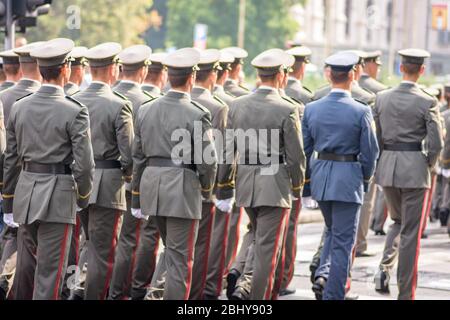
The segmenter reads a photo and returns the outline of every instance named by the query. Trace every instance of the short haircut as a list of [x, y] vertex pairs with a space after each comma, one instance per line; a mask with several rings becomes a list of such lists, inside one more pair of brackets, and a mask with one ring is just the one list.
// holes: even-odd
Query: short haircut
[[340, 84], [348, 82], [350, 78], [350, 72], [346, 72], [330, 70], [330, 78], [333, 84]]
[[101, 74], [105, 73], [111, 65], [110, 63], [110, 65], [99, 67], [94, 67], [90, 66], [91, 73], [93, 77], [97, 77]]
[[218, 75], [217, 73], [218, 79], [221, 79], [225, 74], [228, 70], [225, 68], [222, 69], [224, 70], [218, 70]]
[[422, 66], [423, 65], [407, 63], [403, 63], [404, 70], [406, 74], [413, 75], [415, 75], [419, 73]]
[[271, 82], [275, 80], [278, 73], [277, 73], [270, 75], [261, 75], [258, 71], [258, 75], [262, 82]]
[[214, 70], [210, 69], [212, 70], [207, 70], [197, 71], [196, 77], [196, 81], [201, 82], [203, 82], [207, 80], [207, 79], [211, 74]]
[[296, 60], [293, 66], [292, 67], [293, 71], [292, 72], [294, 73], [298, 71], [303, 65], [306, 62], [303, 60]]
[[179, 75], [169, 74], [168, 79], [170, 83], [171, 87], [176, 88], [185, 86], [188, 81], [191, 76], [192, 78], [193, 73], [189, 73], [187, 74], [183, 74]]
[[20, 69], [20, 65], [18, 64], [5, 64], [3, 67], [4, 72], [9, 75], [17, 75], [19, 73]]
[[148, 72], [146, 78], [146, 82], [148, 82], [153, 83], [157, 81], [163, 71], [163, 69], [150, 69], [149, 67]]
[[46, 81], [48, 81], [57, 80], [61, 75], [61, 74], [63, 67], [67, 64], [61, 64], [63, 65], [46, 67], [40, 66], [39, 69], [43, 79]]

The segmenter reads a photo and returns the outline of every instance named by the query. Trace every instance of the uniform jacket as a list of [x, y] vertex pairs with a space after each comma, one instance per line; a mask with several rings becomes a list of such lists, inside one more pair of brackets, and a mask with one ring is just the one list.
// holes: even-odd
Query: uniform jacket
[[152, 99], [153, 97], [144, 91], [139, 84], [126, 81], [121, 81], [112, 89], [116, 92], [126, 97], [131, 102], [133, 110], [133, 115], [137, 115], [138, 110], [142, 104]]
[[[370, 107], [354, 100], [347, 92], [331, 92], [327, 97], [307, 105], [303, 122], [303, 133], [306, 155], [309, 160], [308, 164], [307, 177], [310, 181], [311, 196], [317, 201], [335, 201], [362, 204], [364, 195], [364, 186], [368, 184], [372, 177], [379, 151], [373, 124], [373, 119]], [[339, 162], [318, 160], [313, 154], [314, 152], [321, 153], [331, 153], [339, 155], [358, 155], [358, 162]]]
[[148, 95], [149, 95], [150, 99], [153, 99], [162, 96], [162, 92], [161, 92], [160, 88], [150, 84], [143, 84], [141, 87], [142, 90]]
[[[29, 224], [38, 221], [75, 224], [76, 206], [83, 208], [87, 207], [89, 195], [91, 194], [94, 167], [92, 146], [89, 137], [89, 118], [87, 108], [74, 100], [66, 97], [62, 88], [43, 86], [36, 93], [20, 100], [14, 104], [7, 129], [7, 149], [5, 154], [4, 173], [4, 212], [13, 212], [15, 221], [20, 224]], [[44, 164], [59, 164], [72, 165], [73, 176], [69, 175], [36, 174], [22, 171], [21, 167], [24, 162], [34, 162]]]
[[363, 74], [360, 79], [359, 82], [360, 87], [372, 93], [376, 94], [381, 91], [388, 89], [388, 87], [383, 84], [375, 79], [366, 74]]
[[428, 95], [415, 84], [404, 82], [395, 88], [381, 92], [377, 95], [375, 107], [375, 120], [377, 128], [377, 137], [382, 150], [384, 144], [409, 143], [421, 143], [426, 141], [425, 152], [412, 152], [382, 151], [376, 177], [376, 183], [384, 187], [411, 188], [429, 188], [431, 183], [430, 168], [435, 166], [443, 146], [442, 133], [439, 117], [438, 103], [436, 99]]
[[72, 96], [81, 91], [78, 85], [71, 82], [68, 82], [64, 87], [65, 94], [68, 96]]
[[236, 97], [226, 92], [223, 86], [217, 85], [214, 87], [213, 94], [219, 98], [227, 104], [227, 106], [230, 106], [233, 101]]
[[300, 122], [302, 121], [304, 114], [305, 108], [305, 104], [298, 100], [287, 95], [286, 91], [284, 89], [280, 89], [280, 94], [283, 99], [294, 105], [298, 108]]
[[249, 94], [250, 92], [248, 89], [238, 84], [237, 81], [236, 81], [232, 79], [227, 79], [224, 85], [224, 90], [229, 94], [230, 94], [235, 97], [241, 97], [241, 96]]
[[[252, 94], [236, 99], [231, 105], [227, 123], [227, 130], [254, 130], [257, 136], [255, 140], [261, 142], [260, 148], [257, 143], [236, 143], [235, 135], [231, 131], [231, 137], [227, 134], [227, 149], [230, 154], [224, 155], [227, 163], [219, 166], [219, 178], [217, 197], [222, 200], [232, 198], [236, 184], [236, 202], [238, 207], [250, 207], [254, 208], [264, 206], [286, 208], [291, 208], [291, 192], [298, 196], [304, 184], [304, 172], [306, 162], [303, 147], [301, 128], [298, 112], [298, 107], [282, 98], [277, 90], [263, 87], [258, 89]], [[260, 154], [265, 151], [269, 152], [272, 158], [276, 159], [276, 163], [272, 165], [249, 165], [248, 160], [267, 158]], [[276, 133], [280, 144], [272, 144], [271, 133]], [[236, 180], [234, 183], [234, 164], [237, 160], [237, 169]], [[284, 158], [284, 163], [279, 164], [280, 157]], [[275, 172], [270, 172], [271, 167]]]
[[17, 83], [10, 81], [6, 81], [1, 84], [0, 85], [0, 92], [5, 90], [15, 85]]
[[305, 105], [313, 101], [314, 96], [312, 92], [303, 86], [301, 82], [298, 80], [293, 78], [289, 78], [288, 83], [285, 89], [286, 94], [290, 97], [294, 99], [299, 101]]
[[[192, 101], [189, 94], [175, 91], [170, 91], [164, 96], [147, 103], [140, 108], [136, 123], [136, 134], [133, 146], [133, 154], [134, 164], [132, 188], [132, 208], [141, 208], [144, 215], [171, 217], [189, 219], [201, 219], [202, 198], [209, 199], [212, 195], [217, 169], [217, 162], [214, 145], [212, 138], [207, 135], [202, 139], [203, 133], [212, 130], [210, 112], [204, 107]], [[183, 156], [189, 158], [185, 163], [192, 159], [196, 165], [196, 172], [189, 169], [168, 167], [147, 167], [148, 159], [157, 157], [171, 159], [175, 147], [180, 145], [180, 140], [172, 138], [177, 129], [188, 136], [183, 140], [192, 151]], [[212, 150], [213, 158], [210, 164], [204, 161], [201, 153], [206, 150]], [[194, 125], [200, 126], [200, 131], [194, 131]], [[197, 146], [198, 152], [192, 153]], [[178, 158], [172, 160], [182, 160], [180, 156]], [[193, 145], [194, 141], [197, 145]]]
[[94, 186], [89, 203], [102, 207], [126, 211], [125, 188], [125, 179], [131, 180], [132, 165], [131, 148], [133, 137], [133, 131], [132, 108], [131, 103], [122, 96], [117, 95], [106, 83], [94, 82], [86, 89], [73, 97], [86, 105], [89, 111], [92, 144], [94, 152], [94, 158], [96, 161], [109, 160], [119, 160], [123, 168], [119, 169], [96, 169], [94, 176]]
[[[352, 98], [359, 101], [372, 107], [375, 101], [376, 95], [364, 89], [355, 81], [352, 86], [351, 92]], [[313, 100], [316, 101], [326, 96], [330, 93], [331, 89], [331, 88], [330, 84], [320, 89], [315, 93], [314, 98]]]
[[450, 169], [450, 109], [445, 110], [441, 115], [443, 119], [445, 131], [444, 136], [445, 137], [444, 142], [444, 147], [442, 153], [441, 165], [443, 169]]

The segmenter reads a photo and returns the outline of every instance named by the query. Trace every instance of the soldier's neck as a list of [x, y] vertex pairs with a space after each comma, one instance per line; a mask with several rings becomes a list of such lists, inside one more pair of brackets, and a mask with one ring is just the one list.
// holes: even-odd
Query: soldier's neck
[[419, 75], [412, 75], [404, 74], [403, 79], [403, 81], [412, 82], [417, 83], [420, 77]]
[[61, 88], [64, 87], [65, 83], [64, 79], [62, 78], [60, 79], [47, 81], [45, 80], [41, 83], [44, 85], [49, 85], [61, 87]]
[[101, 82], [106, 84], [110, 86], [115, 82], [112, 78], [108, 77], [93, 77], [92, 80], [92, 82]]

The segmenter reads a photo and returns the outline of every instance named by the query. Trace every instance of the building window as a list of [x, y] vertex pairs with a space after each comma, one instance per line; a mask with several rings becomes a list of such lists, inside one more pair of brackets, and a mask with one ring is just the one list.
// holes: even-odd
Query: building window
[[350, 37], [351, 29], [351, 24], [352, 20], [351, 16], [352, 10], [352, 0], [346, 0], [345, 8], [346, 22], [345, 32], [347, 37]]
[[392, 25], [393, 9], [393, 5], [392, 0], [388, 2], [387, 9], [387, 31], [386, 38], [388, 43], [392, 42], [391, 41], [391, 35], [393, 26]]

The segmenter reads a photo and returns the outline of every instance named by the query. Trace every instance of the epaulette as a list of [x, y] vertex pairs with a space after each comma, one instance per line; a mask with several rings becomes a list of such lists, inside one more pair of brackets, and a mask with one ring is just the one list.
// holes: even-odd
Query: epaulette
[[67, 99], [73, 102], [82, 107], [84, 107], [84, 105], [82, 103], [71, 96], [65, 96]]
[[293, 97], [289, 97], [296, 102], [296, 103], [301, 105], [304, 106], [305, 104], [301, 101]]
[[314, 93], [308, 88], [304, 86], [301, 88], [303, 89], [309, 93], [312, 94]]
[[191, 103], [195, 106], [202, 111], [206, 113], [210, 113], [208, 109], [200, 104], [192, 100], [191, 99]]
[[142, 105], [144, 105], [149, 103], [157, 99], [159, 97], [150, 97], [150, 99], [142, 103]]
[[221, 99], [217, 95], [213, 95], [213, 98], [221, 104], [226, 107], [228, 107], [228, 105]]
[[238, 98], [230, 92], [225, 90], [224, 89], [225, 94], [226, 94], [233, 98], [233, 99]]
[[429, 93], [429, 91], [428, 93], [426, 89], [420, 88], [420, 90], [428, 96], [429, 96], [436, 99], [436, 97]]
[[294, 105], [296, 104], [294, 100], [290, 97], [285, 96], [281, 96], [283, 100], [284, 100], [290, 103], [290, 104], [294, 104]]
[[21, 100], [33, 94], [34, 93], [30, 93], [16, 100], [16, 102]]
[[152, 95], [148, 92], [144, 90], [142, 90], [144, 94], [151, 98], [152, 100], [156, 98], [156, 97]]
[[124, 100], [129, 101], [129, 99], [123, 95], [118, 92], [114, 90], [113, 89], [113, 93], [118, 96]]
[[369, 106], [369, 104], [368, 103], [358, 99], [353, 98], [354, 100], [364, 105]]
[[246, 90], [247, 91], [251, 91], [249, 89], [244, 86], [240, 84], [237, 86], [240, 87], [242, 89]]

